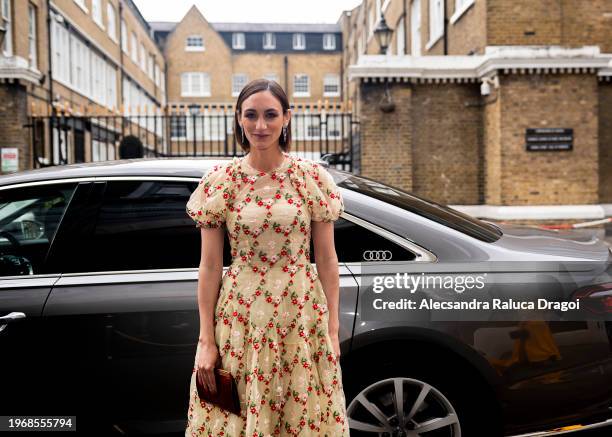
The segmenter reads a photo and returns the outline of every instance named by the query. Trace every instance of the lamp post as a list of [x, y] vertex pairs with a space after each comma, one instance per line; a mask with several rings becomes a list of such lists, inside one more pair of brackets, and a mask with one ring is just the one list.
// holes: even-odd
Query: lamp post
[[393, 30], [389, 28], [386, 22], [385, 18], [383, 14], [381, 14], [381, 18], [376, 27], [374, 33], [380, 46], [380, 50], [381, 54], [385, 54], [390, 43], [391, 37]]

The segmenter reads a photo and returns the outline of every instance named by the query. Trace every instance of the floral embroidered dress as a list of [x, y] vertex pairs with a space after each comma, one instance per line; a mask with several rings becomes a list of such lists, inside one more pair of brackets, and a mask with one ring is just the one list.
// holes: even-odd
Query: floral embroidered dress
[[341, 371], [328, 331], [329, 315], [326, 298], [320, 281], [309, 259], [311, 231], [311, 221], [335, 221], [344, 209], [343, 199], [330, 174], [317, 163], [283, 153], [284, 161], [277, 169], [268, 173], [253, 169], [241, 158], [236, 157], [228, 163], [214, 166], [202, 179], [187, 203], [187, 213], [195, 220], [198, 227], [218, 227], [225, 223], [231, 245], [232, 263], [223, 276], [215, 311], [215, 337], [223, 366], [237, 379], [242, 411], [240, 417], [199, 399], [195, 383], [196, 369], [194, 365], [191, 381], [186, 436], [239, 437], [304, 436], [348, 437], [349, 433]]

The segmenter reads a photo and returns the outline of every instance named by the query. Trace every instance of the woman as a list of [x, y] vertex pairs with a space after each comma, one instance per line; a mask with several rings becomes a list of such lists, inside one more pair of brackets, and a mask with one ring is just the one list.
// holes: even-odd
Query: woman
[[[247, 154], [215, 167], [203, 178], [187, 204], [187, 212], [201, 229], [202, 249], [198, 288], [200, 331], [190, 389], [187, 436], [325, 436], [330, 437], [349, 436], [340, 365], [338, 300], [339, 284], [338, 262], [334, 246], [333, 223], [345, 208], [336, 184], [327, 171], [315, 162], [291, 156], [287, 153], [291, 142], [291, 112], [286, 94], [276, 82], [261, 79], [250, 82], [242, 91], [237, 99], [234, 128], [237, 141]], [[216, 390], [213, 372], [215, 365], [230, 371], [237, 381], [242, 415], [235, 415], [198, 398], [195, 381], [198, 371], [208, 390]], [[231, 243], [232, 263], [226, 274], [222, 275], [224, 223]], [[317, 272], [310, 263], [310, 241], [312, 235]]]

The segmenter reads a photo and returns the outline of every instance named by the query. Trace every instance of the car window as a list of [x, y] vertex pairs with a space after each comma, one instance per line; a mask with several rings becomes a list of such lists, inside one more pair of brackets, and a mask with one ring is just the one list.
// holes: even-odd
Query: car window
[[0, 190], [0, 276], [29, 275], [43, 273], [45, 259], [63, 216], [75, 190], [77, 184], [57, 184]]
[[[200, 230], [196, 228], [193, 220], [186, 214], [185, 207], [190, 195], [197, 188], [197, 182], [163, 181], [109, 181], [92, 231], [86, 238], [87, 256], [82, 256], [65, 266], [65, 273], [185, 268], [195, 268], [200, 264], [201, 245]], [[226, 240], [224, 265], [229, 265], [229, 242]]]
[[366, 177], [333, 171], [329, 171], [339, 187], [354, 191], [396, 206], [483, 241], [488, 242], [498, 241], [503, 232], [496, 226], [468, 215], [444, 205], [420, 197], [396, 187], [388, 185]]
[[[360, 263], [380, 261], [411, 261], [416, 258], [415, 254], [382, 236], [370, 230], [343, 218], [339, 218], [334, 224], [334, 233], [335, 247], [339, 262], [350, 263], [358, 262]], [[315, 262], [314, 249], [313, 243], [311, 240], [311, 262]]]

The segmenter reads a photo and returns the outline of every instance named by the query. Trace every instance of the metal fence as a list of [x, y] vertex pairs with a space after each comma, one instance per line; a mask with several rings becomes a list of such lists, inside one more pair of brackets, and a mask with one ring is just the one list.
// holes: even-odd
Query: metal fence
[[[145, 111], [123, 111], [122, 115], [114, 114], [92, 115], [73, 115], [65, 111], [58, 111], [56, 115], [31, 115], [30, 121], [34, 168], [75, 163], [114, 160], [120, 158], [119, 145], [125, 136], [132, 135], [139, 138], [143, 145], [145, 157], [220, 157], [243, 155], [242, 150], [236, 141], [233, 133], [234, 111], [231, 106], [215, 105], [193, 105], [168, 108], [165, 112], [149, 113]], [[300, 105], [292, 108], [292, 138], [291, 153], [311, 159], [326, 159], [331, 165], [352, 172], [355, 159], [355, 147], [359, 142], [359, 122], [341, 105]]]

